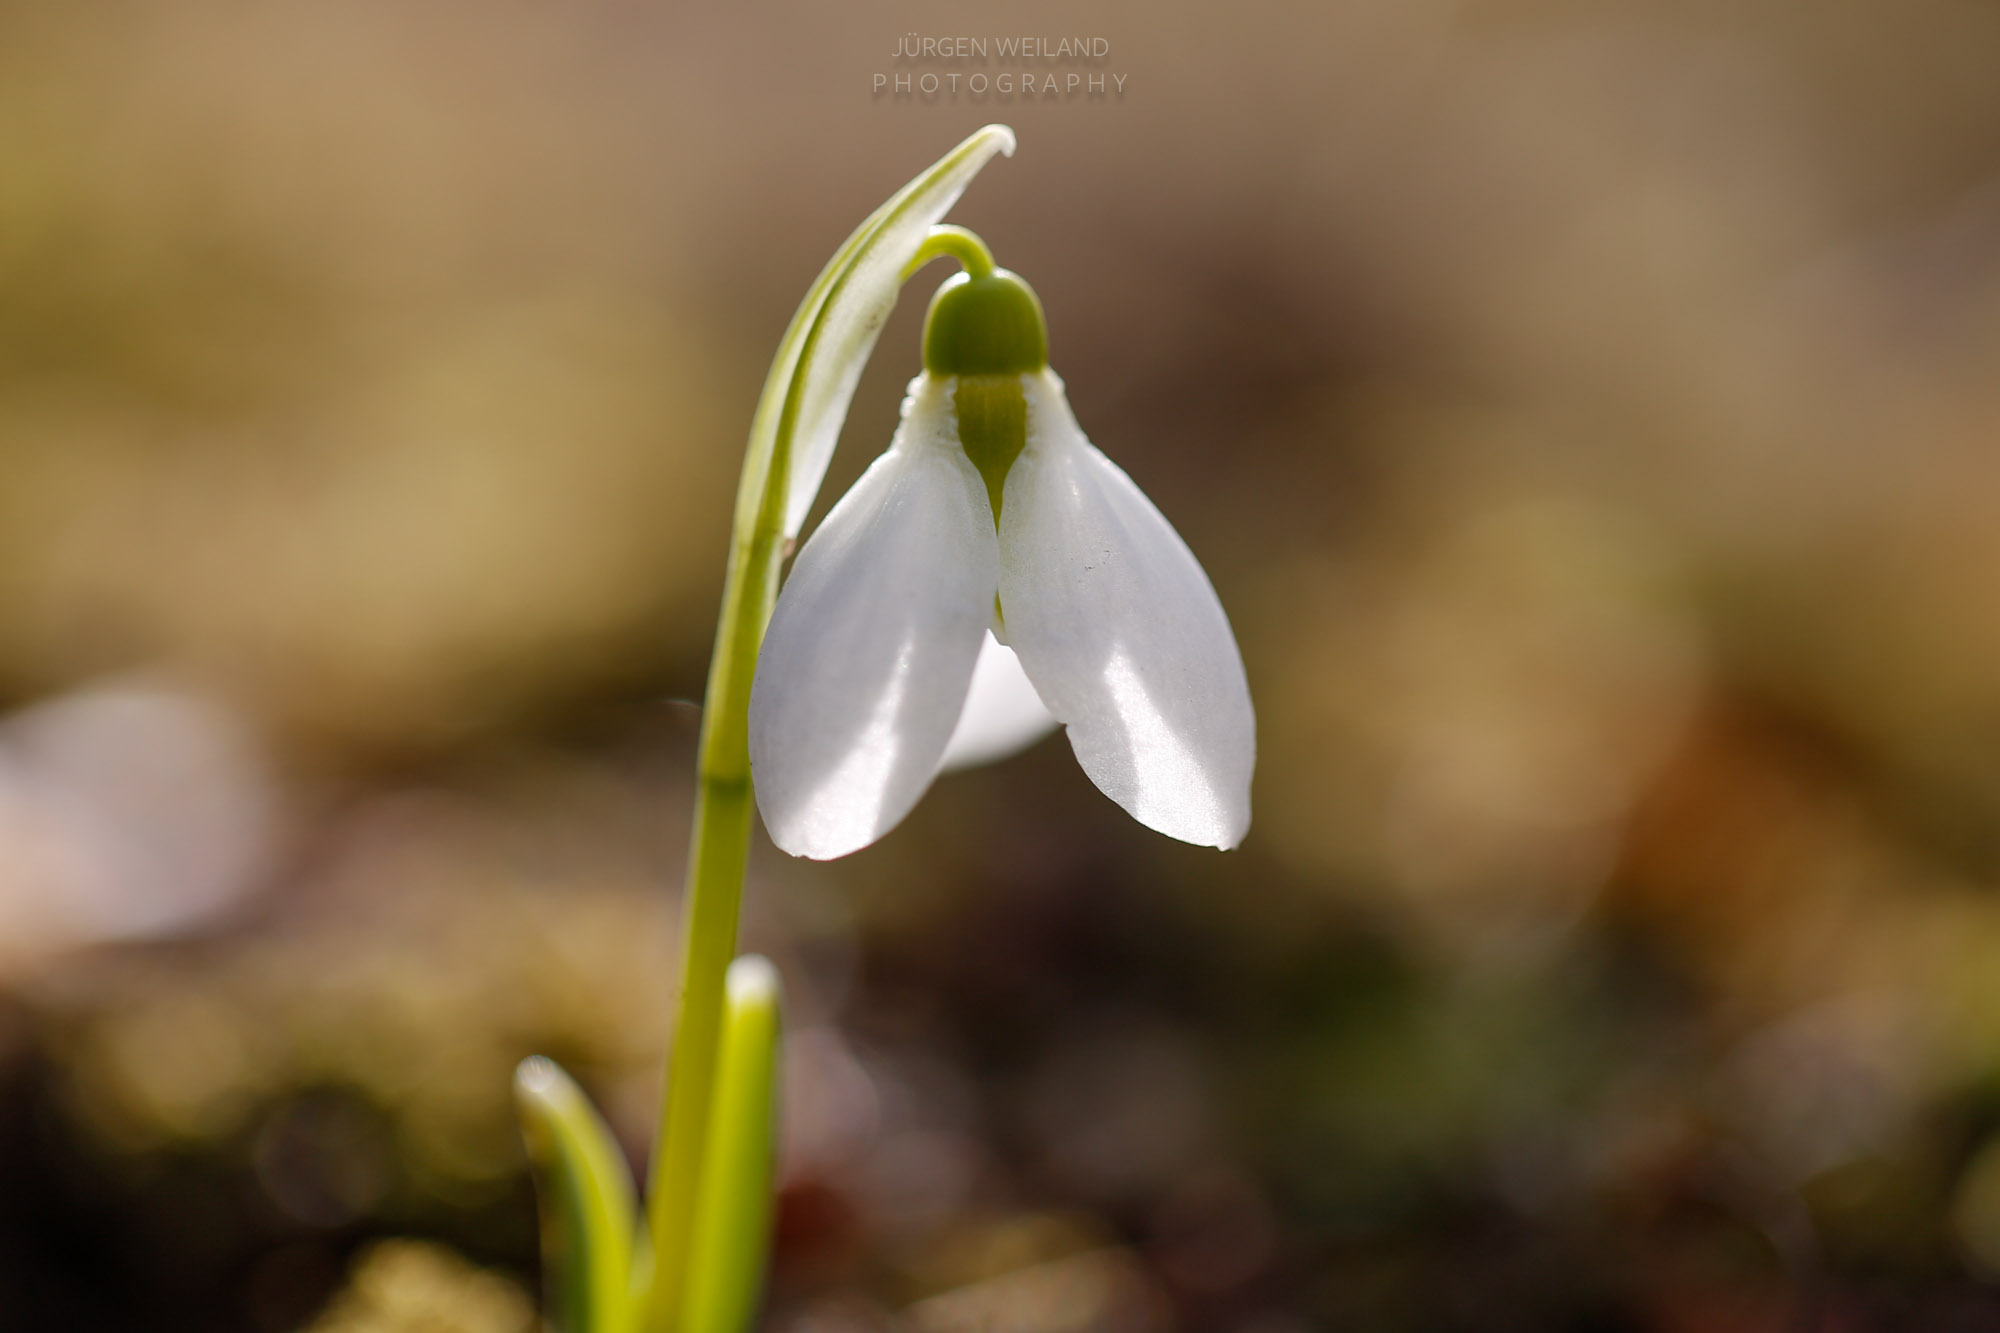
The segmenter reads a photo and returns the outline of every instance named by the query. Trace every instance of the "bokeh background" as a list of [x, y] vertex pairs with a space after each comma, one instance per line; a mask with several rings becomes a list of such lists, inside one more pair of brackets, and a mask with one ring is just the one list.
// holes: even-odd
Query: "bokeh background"
[[[2000, 8], [1973, 0], [1348, 0], [1320, 6], [480, 3], [16, 2], [0, 6], [0, 1315], [8, 1330], [525, 1333], [536, 1317], [534, 1204], [507, 1099], [513, 1063], [541, 1051], [578, 1072], [643, 1159], [664, 1043], [694, 737], [736, 463], [767, 359], [802, 289], [859, 217], [978, 123], [1004, 118], [1022, 138], [954, 212], [1039, 287], [1079, 421], [1152, 495], [1204, 561], [1237, 627], [1261, 720], [1255, 828], [1236, 854], [1180, 847], [1141, 830], [1090, 788], [1057, 738], [1002, 766], [947, 778], [883, 844], [829, 866], [754, 854], [745, 941], [779, 960], [791, 992], [783, 1194], [767, 1328], [785, 1333], [1576, 1330], [1712, 1333], [2000, 1328]], [[1123, 96], [877, 96], [873, 75], [1023, 72], [1019, 63], [894, 61], [909, 33], [1104, 37], [1099, 72], [1126, 76]], [[820, 508], [880, 449], [916, 359], [922, 292], [910, 292], [880, 342]]]

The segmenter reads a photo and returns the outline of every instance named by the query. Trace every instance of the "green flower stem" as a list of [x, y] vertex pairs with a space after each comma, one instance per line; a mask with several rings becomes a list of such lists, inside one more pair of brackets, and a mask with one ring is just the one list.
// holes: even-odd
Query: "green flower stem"
[[902, 268], [901, 279], [906, 281], [925, 265], [935, 258], [948, 256], [956, 260], [971, 278], [986, 278], [994, 273], [996, 265], [990, 250], [978, 235], [966, 228], [950, 224], [942, 224], [931, 228], [925, 240], [913, 258]]
[[734, 956], [753, 805], [747, 746], [747, 709], [757, 650], [774, 601], [783, 551], [783, 486], [770, 486], [755, 529], [734, 545], [702, 729], [684, 930], [684, 964], [668, 1085], [650, 1179], [648, 1210], [655, 1255], [644, 1326], [653, 1333], [673, 1333], [682, 1297], [700, 1173], [713, 1098], [726, 972]]
[[[866, 308], [871, 290], [861, 278], [884, 240], [922, 219], [934, 221], [994, 151], [1012, 151], [1012, 132], [991, 125], [969, 138], [873, 212], [832, 257], [804, 298], [774, 356], [753, 420], [738, 492], [723, 602], [704, 704], [684, 922], [680, 1002], [646, 1200], [653, 1259], [638, 1300], [644, 1333], [681, 1333], [700, 1192], [714, 1113], [726, 974], [734, 956], [753, 805], [748, 746], [748, 711], [757, 653], [772, 611], [787, 545], [786, 522], [794, 445], [801, 430], [807, 398], [842, 416], [852, 384], [829, 397], [823, 389], [866, 357], [887, 307], [857, 329], [829, 313]], [[962, 229], [931, 227], [919, 247], [930, 246], [992, 268], [985, 246]]]

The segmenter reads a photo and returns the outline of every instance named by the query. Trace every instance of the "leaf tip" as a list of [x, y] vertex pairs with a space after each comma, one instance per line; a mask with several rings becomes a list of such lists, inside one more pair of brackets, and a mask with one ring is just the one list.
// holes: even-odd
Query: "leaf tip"
[[522, 1060], [515, 1070], [514, 1084], [517, 1097], [544, 1102], [556, 1093], [564, 1078], [559, 1067], [546, 1056], [534, 1055]]
[[738, 957], [729, 965], [726, 982], [729, 1006], [733, 1010], [754, 1006], [774, 1006], [779, 1000], [781, 984], [775, 965], [765, 956], [752, 954]]
[[535, 1054], [523, 1060], [516, 1067], [513, 1084], [517, 1112], [531, 1132], [561, 1117], [578, 1105], [589, 1104], [574, 1080], [553, 1059]]

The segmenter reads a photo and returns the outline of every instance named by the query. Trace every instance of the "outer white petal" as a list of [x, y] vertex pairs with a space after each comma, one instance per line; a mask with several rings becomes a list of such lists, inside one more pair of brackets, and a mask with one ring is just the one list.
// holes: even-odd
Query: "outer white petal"
[[1184, 841], [1227, 848], [1239, 844], [1250, 822], [1249, 790], [1255, 755], [1254, 717], [1238, 647], [1213, 587], [1186, 545], [1127, 475], [1087, 441], [1074, 422], [1058, 378], [1046, 371], [1026, 377], [1029, 440], [1006, 481], [1000, 525], [1001, 603], [1009, 641], [1051, 712], [1065, 723], [1080, 764], [1097, 786], [1143, 824]]
[[930, 231], [995, 153], [1011, 155], [1016, 144], [1012, 131], [1004, 125], [990, 125], [979, 130], [881, 207], [863, 228], [865, 233], [847, 269], [832, 286], [808, 336], [786, 500], [785, 535], [796, 536], [819, 490], [859, 378], [900, 291], [903, 267], [914, 257]]
[[963, 704], [996, 591], [997, 544], [989, 498], [979, 475], [957, 444], [948, 386], [924, 376], [913, 382], [895, 439], [830, 513], [801, 551], [777, 601], [759, 657], [749, 712], [750, 751], [757, 801], [774, 842], [791, 854], [822, 860], [844, 855], [872, 843], [905, 816], [932, 781]]
[[1011, 649], [1001, 644], [989, 630], [982, 644], [963, 711], [947, 745], [940, 771], [976, 766], [1006, 758], [1039, 741], [1058, 725]]

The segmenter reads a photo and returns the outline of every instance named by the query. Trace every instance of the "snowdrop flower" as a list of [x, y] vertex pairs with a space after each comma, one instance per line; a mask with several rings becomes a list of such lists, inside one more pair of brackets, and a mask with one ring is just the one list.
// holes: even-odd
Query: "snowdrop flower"
[[903, 819], [940, 771], [956, 731], [960, 749], [979, 749], [981, 728], [966, 706], [976, 669], [1002, 701], [1013, 690], [1012, 721], [984, 732], [988, 752], [1002, 751], [1038, 733], [1035, 704], [1023, 698], [1021, 672], [1048, 713], [1065, 725], [1078, 762], [1097, 787], [1146, 826], [1188, 842], [1231, 849], [1246, 835], [1255, 744], [1253, 712], [1240, 655], [1218, 597], [1188, 547], [1128, 476], [1085, 438], [1048, 363], [1045, 320], [1034, 292], [976, 245], [932, 300], [924, 330], [924, 372], [911, 382], [893, 441], [808, 539], [778, 597], [757, 664], [748, 719], [755, 796], [774, 842], [790, 854], [825, 860], [870, 845]]

